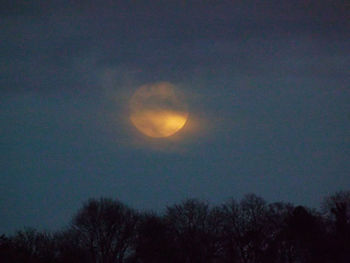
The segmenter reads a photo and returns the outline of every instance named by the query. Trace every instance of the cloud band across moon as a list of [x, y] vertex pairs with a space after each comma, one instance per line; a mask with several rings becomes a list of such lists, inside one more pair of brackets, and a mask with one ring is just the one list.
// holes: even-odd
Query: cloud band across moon
[[133, 95], [130, 101], [130, 119], [134, 126], [142, 133], [147, 136], [157, 138], [172, 136], [183, 128], [187, 121], [189, 113], [188, 114], [187, 106], [181, 93], [177, 90], [175, 86], [167, 82], [160, 82], [156, 83], [140, 86]]

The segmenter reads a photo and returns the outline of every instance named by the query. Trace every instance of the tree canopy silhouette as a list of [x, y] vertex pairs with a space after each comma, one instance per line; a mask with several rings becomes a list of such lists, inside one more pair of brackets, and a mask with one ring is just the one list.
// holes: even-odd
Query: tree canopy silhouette
[[91, 257], [92, 262], [120, 263], [124, 262], [124, 258], [129, 254], [136, 232], [136, 226], [138, 219], [137, 213], [120, 202], [110, 199], [102, 198], [98, 200], [94, 199], [90, 199], [76, 215], [73, 220], [72, 226], [73, 230], [77, 232], [79, 245], [80, 246], [88, 251]]
[[342, 191], [326, 197], [322, 203], [320, 211], [283, 202], [269, 203], [260, 197], [253, 194], [246, 195], [239, 201], [231, 199], [222, 205], [214, 206], [196, 199], [188, 199], [168, 207], [160, 214], [149, 212], [137, 212], [119, 201], [105, 198], [87, 200], [74, 216], [71, 222], [65, 229], [53, 233], [43, 232], [30, 228], [18, 231], [12, 236], [0, 235], [0, 263], [7, 263], [74, 263], [86, 262], [97, 263], [259, 263], [350, 263], [350, 191]]

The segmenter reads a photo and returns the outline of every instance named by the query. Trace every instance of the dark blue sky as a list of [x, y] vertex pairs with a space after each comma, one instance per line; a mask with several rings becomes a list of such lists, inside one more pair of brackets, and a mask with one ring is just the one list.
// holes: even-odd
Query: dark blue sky
[[[0, 16], [0, 166], [0, 233], [10, 233], [24, 226], [30, 226], [42, 229], [57, 229], [66, 224], [84, 201], [91, 197], [103, 196], [117, 198], [134, 208], [159, 210], [188, 197], [200, 198], [217, 205], [230, 197], [241, 198], [244, 194], [254, 192], [269, 201], [285, 201], [317, 208], [324, 196], [350, 187], [350, 9], [346, 1], [74, 1], [12, 1], [1, 1]], [[127, 110], [129, 97], [142, 84], [165, 81], [176, 84], [185, 94], [190, 111], [190, 119], [183, 131], [168, 139], [148, 139], [138, 134], [128, 120]]]

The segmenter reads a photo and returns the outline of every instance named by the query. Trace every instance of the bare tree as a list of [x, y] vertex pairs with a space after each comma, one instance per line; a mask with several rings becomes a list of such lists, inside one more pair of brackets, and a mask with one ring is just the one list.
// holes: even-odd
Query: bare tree
[[329, 229], [328, 230], [330, 235], [329, 240], [331, 241], [329, 246], [333, 248], [331, 250], [334, 255], [334, 262], [348, 262], [350, 255], [350, 202], [350, 191], [340, 191], [332, 195], [326, 197], [321, 204], [321, 208], [324, 215], [328, 221]]
[[63, 231], [56, 232], [53, 237], [55, 245], [56, 257], [58, 263], [82, 263], [89, 262], [89, 257], [88, 252], [84, 248], [80, 246], [80, 237], [78, 232], [71, 228], [69, 228]]
[[140, 219], [137, 228], [137, 235], [135, 241], [134, 247], [135, 251], [134, 255], [130, 258], [130, 262], [155, 263], [173, 262], [176, 258], [175, 251], [171, 245], [171, 234], [169, 228], [164, 219], [164, 218], [159, 216], [154, 213], [145, 213], [140, 216]]
[[172, 232], [172, 242], [177, 251], [177, 262], [190, 263], [196, 263], [215, 262], [215, 258], [218, 256], [219, 244], [220, 221], [215, 209], [210, 209], [207, 203], [201, 202], [195, 199], [189, 199], [178, 205], [175, 205], [167, 208], [165, 219]]
[[78, 232], [79, 238], [80, 246], [88, 250], [91, 256], [91, 261], [95, 263], [120, 263], [124, 262], [125, 257], [129, 254], [135, 234], [136, 225], [138, 216], [134, 211], [120, 202], [109, 199], [102, 198], [98, 200], [94, 199], [90, 199], [77, 214], [74, 218], [72, 226], [74, 230]]
[[55, 250], [52, 235], [46, 232], [40, 232], [32, 228], [26, 228], [23, 230], [17, 231], [14, 236], [7, 239], [7, 248], [8, 256], [10, 257], [12, 262], [54, 262], [55, 258]]
[[332, 195], [328, 196], [324, 199], [322, 204], [321, 204], [323, 212], [328, 218], [336, 223], [336, 226], [339, 231], [344, 231], [350, 224], [350, 191], [340, 191]]
[[249, 193], [239, 203], [232, 199], [223, 206], [223, 211], [225, 219], [225, 229], [224, 236], [226, 252], [228, 254], [229, 262], [241, 262], [248, 263], [252, 262], [256, 263], [262, 261], [262, 254], [267, 248], [265, 241], [266, 239], [268, 226], [267, 221], [267, 214], [268, 208], [265, 201], [261, 198]]
[[294, 208], [292, 204], [281, 202], [276, 202], [268, 205], [267, 218], [267, 222], [265, 226], [265, 237], [264, 242], [266, 247], [263, 258], [263, 262], [267, 262], [286, 263], [290, 262], [289, 259], [289, 254], [293, 253], [293, 249], [286, 238], [286, 234], [285, 231], [288, 227], [288, 219], [293, 212]]

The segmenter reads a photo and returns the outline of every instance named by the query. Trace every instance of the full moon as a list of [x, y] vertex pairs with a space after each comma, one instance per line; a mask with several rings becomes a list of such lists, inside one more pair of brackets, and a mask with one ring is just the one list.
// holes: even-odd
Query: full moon
[[187, 107], [184, 101], [183, 95], [175, 88], [175, 86], [167, 82], [161, 82], [152, 84], [144, 85], [138, 88], [131, 98], [129, 106], [130, 106], [130, 119], [134, 126], [142, 133], [147, 136], [156, 138], [167, 137], [171, 136], [183, 128], [188, 119], [188, 115]]

